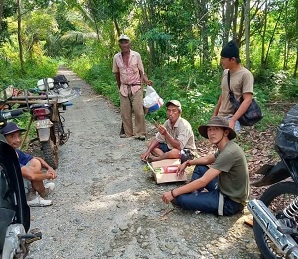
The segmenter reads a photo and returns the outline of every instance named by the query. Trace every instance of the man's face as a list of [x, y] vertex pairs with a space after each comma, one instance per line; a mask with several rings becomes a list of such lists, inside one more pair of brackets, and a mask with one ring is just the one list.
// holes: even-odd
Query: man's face
[[209, 141], [213, 144], [216, 144], [221, 141], [222, 138], [228, 134], [228, 130], [226, 130], [223, 128], [222, 127], [210, 126], [209, 128], [208, 126], [207, 133]]
[[122, 52], [128, 52], [130, 49], [130, 41], [126, 40], [120, 40], [119, 45]]
[[232, 63], [234, 62], [235, 58], [231, 58], [221, 57], [221, 60], [220, 61], [223, 68], [224, 69], [230, 69]]
[[167, 116], [171, 123], [175, 123], [178, 119], [180, 115], [180, 112], [177, 106], [170, 104], [167, 108]]
[[8, 144], [14, 148], [19, 148], [21, 146], [22, 138], [21, 131], [18, 131], [5, 135], [6, 140]]

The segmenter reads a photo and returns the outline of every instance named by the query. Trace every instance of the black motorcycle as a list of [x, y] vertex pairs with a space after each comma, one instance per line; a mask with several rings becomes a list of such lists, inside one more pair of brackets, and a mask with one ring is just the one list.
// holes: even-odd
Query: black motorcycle
[[[11, 146], [6, 143], [4, 136], [0, 133], [0, 258], [4, 259], [25, 258], [29, 251], [29, 245], [35, 241], [41, 239], [42, 235], [39, 229], [33, 229], [28, 233], [30, 226], [30, 209], [27, 203], [21, 171], [18, 159], [15, 151]], [[0, 111], [0, 129], [5, 126], [7, 119], [15, 118], [22, 114], [23, 110], [16, 110], [12, 111]], [[6, 89], [5, 94], [0, 93], [0, 104], [2, 105], [8, 96]]]
[[298, 104], [287, 113], [278, 127], [275, 142], [275, 149], [282, 160], [274, 165], [264, 165], [255, 173], [263, 175], [262, 179], [251, 184], [257, 187], [271, 185], [261, 196], [258, 200], [253, 200], [249, 202], [248, 207], [249, 211], [253, 214], [254, 219], [253, 224], [253, 229], [256, 243], [263, 256], [267, 259], [276, 258], [298, 258], [298, 167]]

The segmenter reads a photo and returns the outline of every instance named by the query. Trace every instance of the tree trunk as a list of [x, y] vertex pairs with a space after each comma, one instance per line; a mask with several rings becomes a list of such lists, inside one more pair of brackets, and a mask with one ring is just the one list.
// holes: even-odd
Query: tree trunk
[[0, 0], [0, 33], [2, 31], [2, 27], [3, 13], [4, 0]]
[[249, 69], [250, 69], [250, 47], [249, 49], [250, 41], [250, 0], [245, 0], [244, 5], [244, 9], [245, 27], [245, 39], [246, 57], [246, 68]]
[[232, 1], [230, 0], [225, 0], [227, 1], [223, 2], [223, 38], [223, 47], [229, 40], [229, 38], [231, 26], [233, 12], [232, 11]]
[[21, 11], [21, 0], [17, 0], [18, 10], [18, 38], [19, 52], [19, 56], [21, 72], [23, 75], [24, 71], [24, 67], [23, 50], [22, 40], [21, 29], [22, 16]]
[[194, 3], [196, 11], [196, 15], [198, 23], [198, 29], [200, 29], [200, 34], [201, 34], [203, 54], [202, 59], [202, 63], [206, 65], [207, 67], [212, 64], [211, 63], [211, 57], [209, 49], [208, 36], [208, 17], [209, 19], [208, 11], [207, 7], [208, 1], [204, 0], [195, 0]]
[[262, 36], [261, 39], [262, 37], [261, 50], [261, 68], [265, 69], [264, 68], [266, 67], [265, 56], [265, 38], [267, 27], [267, 16], [268, 4], [267, 0], [265, 0], [265, 5], [264, 12], [265, 16], [264, 17], [264, 23]]

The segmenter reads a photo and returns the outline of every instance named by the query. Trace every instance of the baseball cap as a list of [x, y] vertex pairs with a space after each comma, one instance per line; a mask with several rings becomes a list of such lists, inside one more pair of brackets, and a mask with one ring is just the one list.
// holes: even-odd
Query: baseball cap
[[2, 128], [1, 131], [2, 134], [5, 135], [19, 131], [23, 132], [27, 130], [23, 129], [22, 129], [18, 127], [16, 123], [12, 122], [8, 122], [5, 126], [5, 127]]
[[130, 39], [127, 35], [123, 34], [121, 34], [118, 41], [120, 42], [121, 40], [125, 40], [130, 41]]
[[181, 113], [182, 109], [181, 104], [178, 100], [171, 100], [166, 103], [166, 107], [167, 107], [171, 104], [178, 107], [178, 109]]

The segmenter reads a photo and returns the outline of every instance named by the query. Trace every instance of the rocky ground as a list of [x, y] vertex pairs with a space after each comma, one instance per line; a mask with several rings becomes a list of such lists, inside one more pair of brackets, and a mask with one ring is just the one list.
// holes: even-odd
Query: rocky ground
[[[66, 75], [72, 86], [78, 86], [82, 88], [82, 95], [73, 101], [74, 105], [68, 108], [64, 115], [66, 128], [70, 129], [72, 133], [69, 140], [65, 145], [60, 147], [59, 154], [60, 158], [55, 192], [50, 197], [55, 204], [51, 207], [31, 209], [32, 227], [40, 227], [43, 233], [43, 239], [32, 244], [28, 258], [34, 259], [71, 258], [75, 259], [84, 258], [205, 258], [260, 258], [260, 254], [256, 246], [251, 228], [243, 223], [250, 215], [246, 208], [244, 213], [229, 217], [221, 217], [184, 211], [165, 204], [161, 200], [162, 193], [180, 184], [170, 184], [156, 185], [150, 174], [143, 171], [144, 164], [140, 161], [140, 154], [145, 148], [144, 142], [130, 138], [124, 139], [119, 139], [120, 119], [120, 114], [107, 100], [93, 93], [89, 85], [70, 71], [62, 68], [59, 73]], [[148, 124], [149, 132], [153, 135], [154, 127]], [[207, 144], [201, 143], [202, 151]], [[250, 160], [255, 158], [252, 150]], [[255, 152], [262, 150], [261, 146]], [[269, 157], [264, 153], [264, 158]]]

